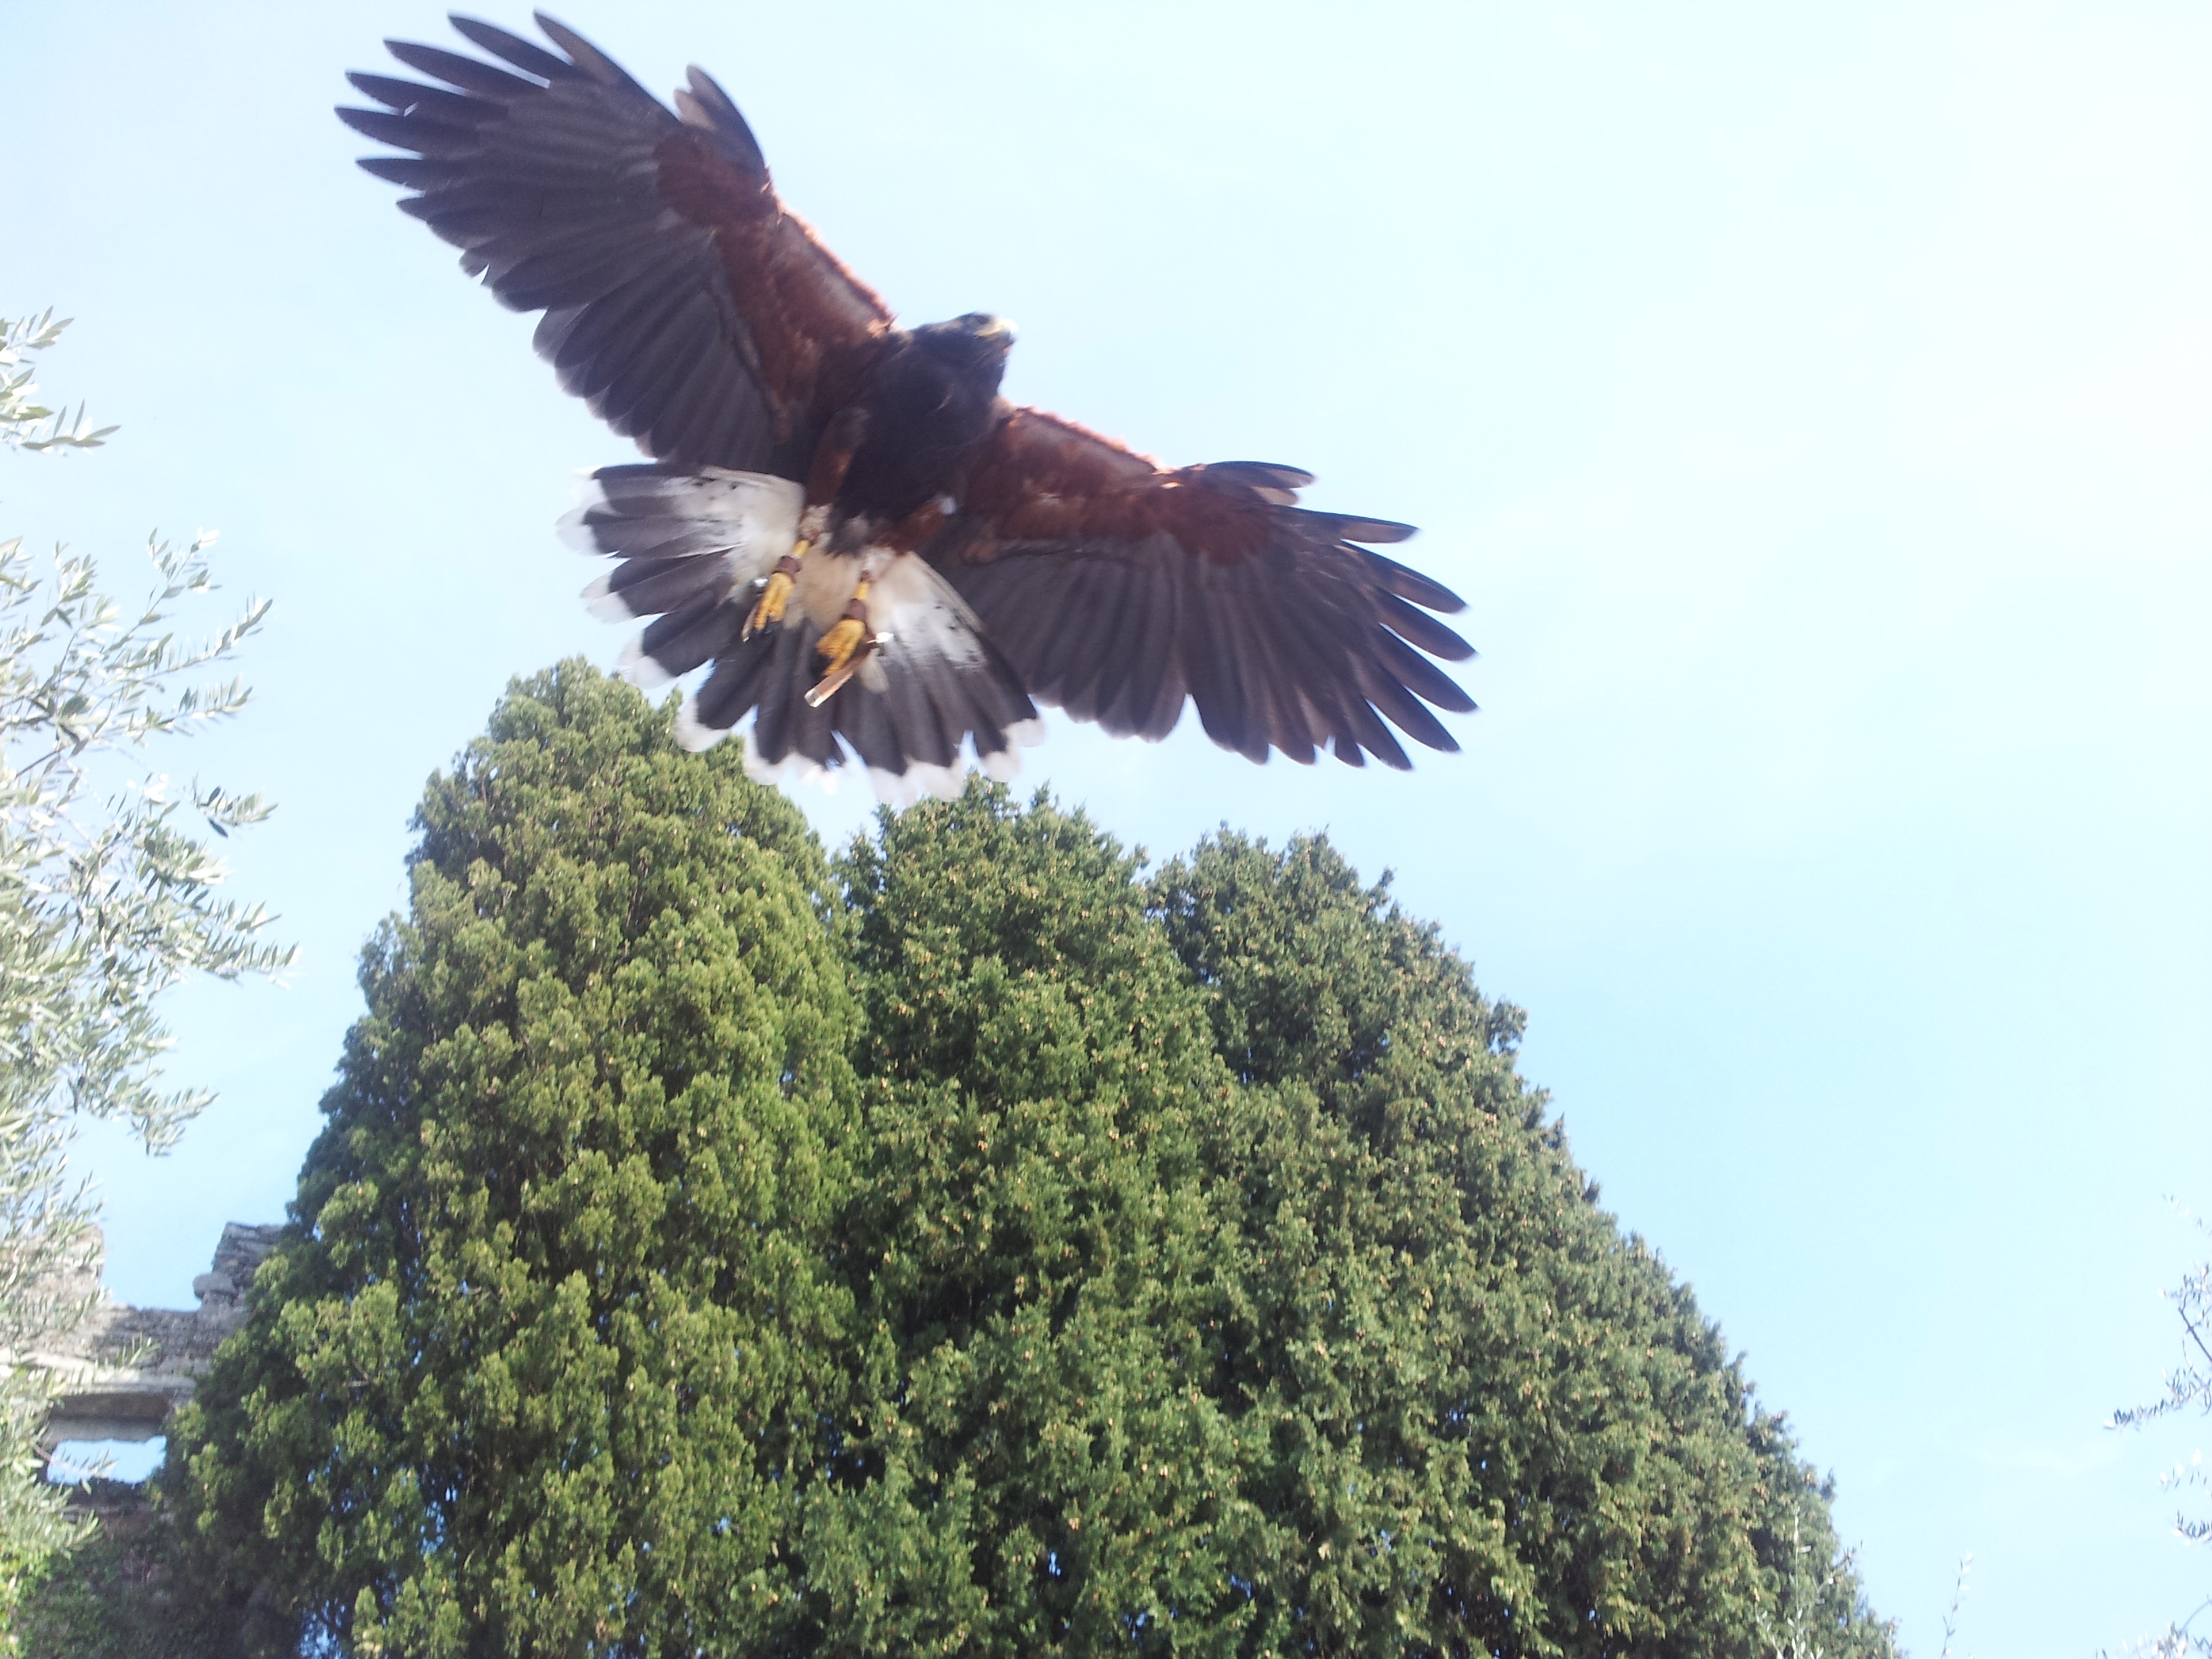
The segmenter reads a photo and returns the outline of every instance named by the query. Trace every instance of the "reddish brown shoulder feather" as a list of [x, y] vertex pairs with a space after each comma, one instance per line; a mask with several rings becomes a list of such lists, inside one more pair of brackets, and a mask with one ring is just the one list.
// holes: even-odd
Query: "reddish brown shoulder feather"
[[1020, 542], [1142, 542], [1164, 533], [1192, 556], [1228, 563], [1249, 559], [1267, 546], [1273, 530], [1268, 505], [1250, 489], [1209, 488], [1202, 465], [1170, 471], [1125, 446], [1070, 421], [1031, 408], [1007, 406], [987, 447], [970, 470], [961, 507], [986, 533], [965, 538], [961, 556], [972, 562], [994, 557], [1000, 544]]
[[713, 232], [736, 305], [752, 337], [762, 381], [784, 416], [820, 418], [842, 406], [855, 392], [872, 351], [894, 325], [890, 308], [834, 255], [805, 223], [782, 206], [764, 170], [751, 173], [719, 150], [705, 134], [688, 127], [669, 135], [655, 147], [659, 194], [684, 218]]

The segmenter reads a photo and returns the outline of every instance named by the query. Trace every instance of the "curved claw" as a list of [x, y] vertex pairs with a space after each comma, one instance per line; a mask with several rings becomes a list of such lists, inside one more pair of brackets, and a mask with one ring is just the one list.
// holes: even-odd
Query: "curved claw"
[[866, 620], [848, 616], [836, 623], [823, 634], [817, 646], [817, 653], [824, 659], [827, 672], [833, 672], [850, 660], [860, 651], [868, 634]]
[[808, 706], [817, 708], [852, 678], [865, 658], [876, 648], [879, 640], [869, 626], [865, 599], [870, 584], [861, 581], [842, 617], [823, 633], [816, 647], [826, 665], [822, 679], [805, 695]]
[[800, 542], [791, 554], [784, 556], [761, 586], [760, 596], [742, 629], [741, 639], [746, 639], [781, 620], [795, 586], [795, 579], [800, 569], [799, 560], [806, 550], [806, 543]]

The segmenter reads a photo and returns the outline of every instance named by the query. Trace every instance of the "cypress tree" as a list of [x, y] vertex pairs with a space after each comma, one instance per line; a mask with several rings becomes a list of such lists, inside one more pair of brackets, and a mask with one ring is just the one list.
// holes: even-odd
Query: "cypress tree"
[[810, 1554], [828, 1652], [1024, 1655], [1133, 1650], [1237, 1652], [1251, 1608], [1232, 1578], [1262, 1521], [1241, 1493], [1249, 1430], [1213, 1387], [1231, 1288], [1221, 1281], [1222, 1219], [1202, 1158], [1205, 1125], [1231, 1092], [1194, 988], [1146, 909], [1135, 862], [1077, 813], [1011, 807], [1004, 788], [982, 788], [890, 820], [846, 863], [869, 1031], [863, 1064], [871, 1161], [853, 1212], [868, 1403], [854, 1449], [864, 1475], [830, 1509]]
[[1783, 1420], [1757, 1409], [1717, 1331], [1639, 1239], [1622, 1237], [1573, 1163], [1545, 1099], [1513, 1069], [1522, 1013], [1481, 997], [1464, 962], [1358, 878], [1324, 839], [1299, 840], [1280, 853], [1225, 831], [1164, 870], [1152, 887], [1155, 910], [1206, 997], [1218, 1050], [1243, 1087], [1206, 1161], [1233, 1208], [1241, 1319], [1227, 1346], [1222, 1391], [1268, 1423], [1267, 1453], [1248, 1493], [1275, 1523], [1261, 1598], [1276, 1650], [1522, 1655], [1887, 1655], [1892, 1634], [1868, 1614], [1830, 1525], [1827, 1492], [1796, 1457]]
[[832, 871], [789, 805], [741, 778], [732, 744], [696, 758], [674, 750], [666, 714], [576, 664], [514, 689], [484, 738], [425, 797], [411, 909], [368, 953], [368, 1014], [350, 1039], [286, 1242], [255, 1283], [252, 1316], [178, 1428], [167, 1493], [199, 1609], [264, 1651], [496, 1655], [1288, 1654], [1887, 1656], [1829, 1525], [1827, 1498], [1681, 1285], [1598, 1207], [1542, 1097], [1514, 1069], [1520, 1014], [1480, 995], [1464, 963], [1316, 839], [1278, 851], [1224, 832], [1154, 875], [1081, 815], [986, 787], [884, 820]]
[[870, 1036], [863, 1057], [871, 1164], [855, 1198], [856, 1296], [874, 1346], [848, 1498], [862, 1547], [809, 1553], [817, 1592], [865, 1581], [872, 1597], [820, 1626], [826, 1650], [1746, 1656], [1796, 1642], [1870, 1659], [1890, 1650], [1838, 1554], [1823, 1492], [1750, 1391], [1686, 1290], [1598, 1209], [1543, 1101], [1513, 1070], [1522, 1015], [1480, 995], [1465, 965], [1317, 840], [1278, 853], [1226, 834], [1141, 884], [1135, 863], [1080, 817], [978, 788], [959, 802], [912, 810], [847, 862]]
[[670, 714], [576, 662], [513, 687], [483, 737], [423, 798], [409, 916], [380, 933], [362, 969], [368, 1012], [352, 1032], [293, 1207], [293, 1230], [256, 1278], [248, 1328], [226, 1347], [173, 1435], [173, 1486], [206, 1594], [232, 1608], [246, 1650], [297, 1653], [302, 1640], [359, 1654], [683, 1654], [771, 1647], [793, 1601], [779, 1547], [845, 1382], [836, 1359], [848, 1300], [830, 1267], [830, 1229], [848, 1184], [854, 1000], [828, 913], [833, 900], [820, 850], [790, 805], [743, 777], [734, 751], [693, 758], [672, 743]]

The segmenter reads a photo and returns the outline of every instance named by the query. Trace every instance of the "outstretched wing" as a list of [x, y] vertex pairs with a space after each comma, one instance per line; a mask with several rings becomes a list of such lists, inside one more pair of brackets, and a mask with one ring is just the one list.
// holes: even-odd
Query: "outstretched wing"
[[1034, 696], [1118, 735], [1164, 736], [1190, 698], [1209, 737], [1257, 761], [1273, 748], [1303, 763], [1325, 745], [1354, 766], [1370, 753], [1395, 768], [1410, 764], [1384, 718], [1423, 744], [1451, 751], [1459, 747], [1426, 705], [1463, 713], [1474, 703], [1428, 657], [1464, 660], [1473, 649], [1428, 611], [1458, 612], [1463, 602], [1437, 583], [1358, 544], [1395, 543], [1414, 533], [1409, 526], [1302, 510], [1295, 501], [1311, 476], [1296, 469], [1242, 461], [1170, 471], [1097, 434], [1037, 410], [1006, 405], [991, 441], [971, 469], [945, 528], [923, 550], [966, 599]]
[[349, 79], [383, 109], [339, 109], [349, 125], [410, 155], [363, 159], [364, 169], [415, 191], [399, 204], [463, 252], [462, 264], [512, 309], [544, 311], [535, 340], [567, 388], [652, 456], [672, 464], [802, 476], [822, 421], [852, 398], [893, 326], [890, 313], [777, 199], [757, 141], [726, 93], [696, 67], [672, 113], [584, 39], [540, 12], [536, 19], [558, 54], [476, 20], [455, 16], [454, 27], [499, 64], [410, 42], [386, 42], [396, 58], [441, 85], [357, 73]]

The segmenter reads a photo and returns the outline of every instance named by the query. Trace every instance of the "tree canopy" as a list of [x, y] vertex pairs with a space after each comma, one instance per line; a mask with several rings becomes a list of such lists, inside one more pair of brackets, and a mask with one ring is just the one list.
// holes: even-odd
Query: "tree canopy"
[[1317, 838], [1275, 849], [1225, 831], [1154, 873], [1080, 814], [988, 787], [884, 821], [831, 866], [787, 802], [744, 779], [732, 744], [696, 757], [676, 749], [670, 710], [570, 663], [513, 689], [483, 738], [426, 794], [410, 907], [366, 955], [366, 999], [282, 1244], [254, 1283], [251, 1316], [177, 1425], [161, 1498], [188, 1625], [232, 1650], [465, 1655], [1294, 1653], [1567, 1655], [1888, 1654], [1829, 1525], [1827, 1498], [1682, 1286], [1606, 1215], [1513, 1057], [1522, 1016], [1479, 994], [1464, 963]]

